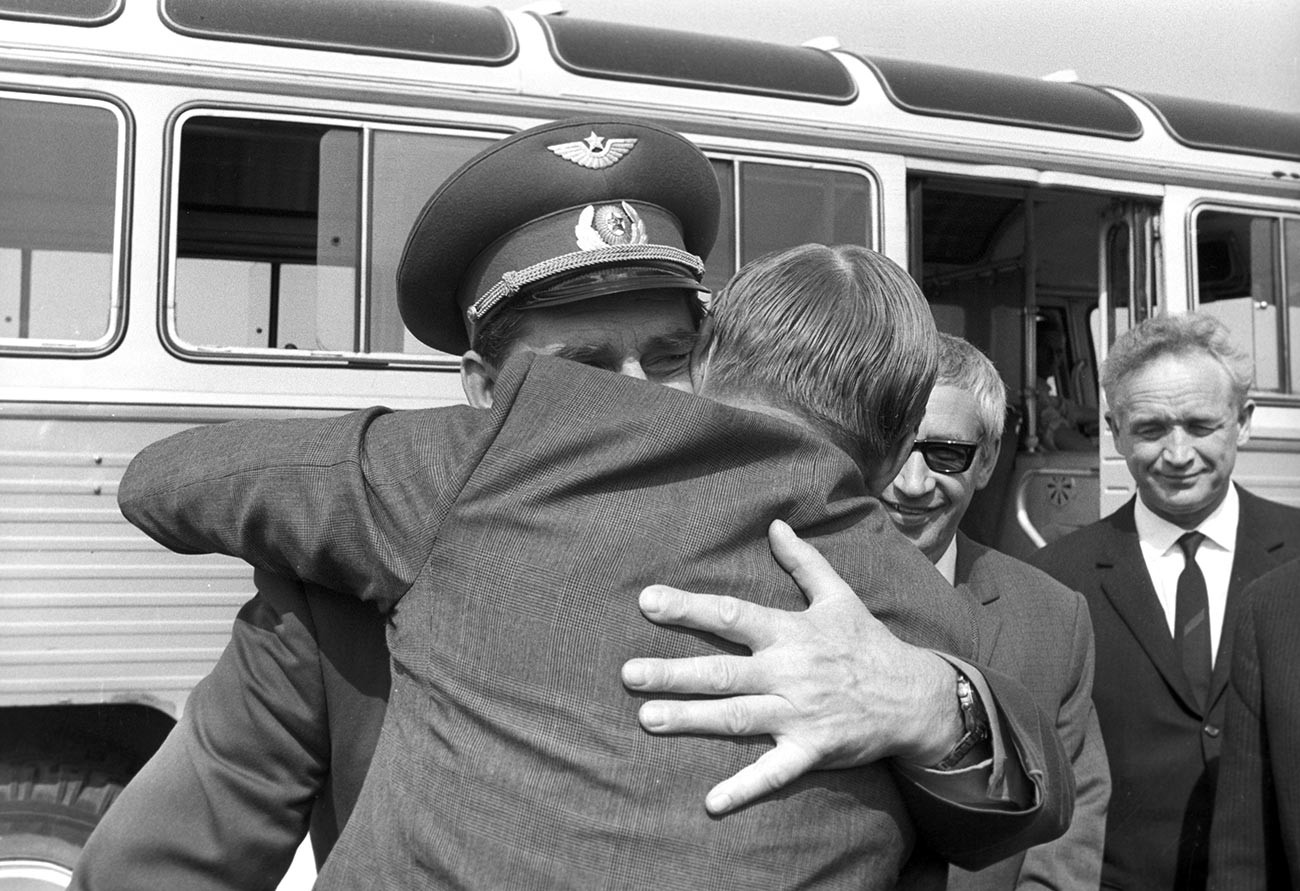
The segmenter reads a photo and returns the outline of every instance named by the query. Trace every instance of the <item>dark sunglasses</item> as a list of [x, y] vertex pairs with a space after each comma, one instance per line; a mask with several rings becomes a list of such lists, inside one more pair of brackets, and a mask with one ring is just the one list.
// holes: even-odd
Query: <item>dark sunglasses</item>
[[921, 453], [926, 464], [933, 472], [944, 474], [955, 474], [965, 472], [972, 464], [979, 447], [979, 443], [947, 440], [916, 440], [911, 450]]

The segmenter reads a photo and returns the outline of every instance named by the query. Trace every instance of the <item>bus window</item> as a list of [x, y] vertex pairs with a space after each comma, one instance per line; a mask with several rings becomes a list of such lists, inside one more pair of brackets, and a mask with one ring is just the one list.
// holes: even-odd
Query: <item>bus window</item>
[[1300, 393], [1300, 218], [1290, 218], [1285, 220], [1284, 231], [1286, 282], [1286, 311], [1287, 325], [1285, 342], [1288, 348], [1288, 375], [1289, 393]]
[[101, 104], [0, 97], [0, 264], [0, 348], [86, 350], [104, 346], [118, 327], [118, 300], [114, 300], [118, 209], [122, 194], [119, 176], [121, 129], [118, 114]]
[[712, 163], [719, 182], [721, 201], [718, 234], [706, 263], [704, 283], [715, 294], [726, 284], [738, 267], [736, 263], [736, 199], [734, 170], [736, 162], [713, 159]]
[[871, 246], [869, 181], [860, 174], [842, 171], [745, 162], [740, 168], [741, 234], [741, 265], [770, 252], [809, 242], [828, 244], [849, 243]]
[[[1300, 250], [1290, 244], [1300, 230], [1300, 220], [1279, 214], [1231, 211], [1214, 209], [1199, 212], [1195, 220], [1196, 250], [1196, 287], [1198, 308], [1219, 317], [1229, 328], [1238, 346], [1254, 358], [1256, 392], [1297, 393], [1295, 359], [1287, 357], [1296, 351], [1295, 331], [1300, 303], [1294, 283], [1283, 290], [1283, 282], [1292, 283], [1300, 274]], [[1289, 244], [1283, 246], [1284, 233]]]
[[[192, 116], [181, 125], [172, 328], [180, 343], [199, 352], [310, 351], [335, 356], [342, 354], [386, 355], [394, 358], [435, 353], [404, 330], [394, 297], [396, 269], [408, 233], [420, 209], [443, 180], [487, 143], [485, 139], [438, 133], [394, 131], [295, 121], [210, 116]], [[363, 254], [369, 274], [363, 282]], [[370, 198], [363, 203], [363, 182]]]
[[396, 271], [408, 235], [427, 200], [452, 173], [487, 144], [483, 138], [413, 132], [381, 132], [374, 133], [370, 207], [371, 226], [369, 312], [369, 351], [384, 353], [437, 353], [410, 335], [402, 323], [396, 302]]
[[360, 131], [324, 125], [195, 116], [182, 127], [177, 202], [174, 325], [181, 342], [207, 349], [298, 349], [348, 352], [356, 350], [357, 197], [359, 181]]
[[850, 243], [874, 247], [872, 223], [875, 205], [872, 180], [860, 170], [806, 165], [799, 166], [734, 159], [712, 159], [722, 198], [718, 237], [707, 261], [704, 283], [714, 292], [722, 288], [740, 266], [767, 253], [807, 243], [837, 244]]

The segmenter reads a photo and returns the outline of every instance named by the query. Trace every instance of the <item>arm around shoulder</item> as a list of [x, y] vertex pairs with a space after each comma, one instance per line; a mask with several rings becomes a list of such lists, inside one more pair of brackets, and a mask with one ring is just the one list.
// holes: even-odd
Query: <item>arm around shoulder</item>
[[407, 417], [429, 415], [425, 412], [392, 413], [379, 407], [321, 420], [238, 422], [191, 429], [148, 446], [128, 465], [119, 490], [119, 506], [128, 520], [168, 548], [186, 553], [220, 553], [243, 559], [259, 568], [327, 586], [362, 598], [389, 603], [408, 588], [429, 550], [431, 533], [418, 525], [435, 516], [442, 491], [428, 479], [423, 486], [409, 483], [431, 463], [418, 445], [428, 440]]

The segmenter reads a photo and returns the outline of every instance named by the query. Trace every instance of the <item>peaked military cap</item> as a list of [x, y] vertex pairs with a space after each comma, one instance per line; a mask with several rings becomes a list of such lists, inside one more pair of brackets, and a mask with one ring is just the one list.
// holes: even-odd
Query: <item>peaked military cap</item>
[[688, 140], [667, 128], [626, 119], [594, 118], [561, 121], [525, 130], [494, 144], [467, 162], [438, 189], [422, 210], [407, 240], [397, 273], [398, 304], [406, 327], [425, 344], [450, 353], [464, 353], [484, 323], [505, 306], [528, 309], [636, 290], [672, 288], [702, 291], [703, 262], [716, 238], [720, 204], [717, 178], [707, 158]]

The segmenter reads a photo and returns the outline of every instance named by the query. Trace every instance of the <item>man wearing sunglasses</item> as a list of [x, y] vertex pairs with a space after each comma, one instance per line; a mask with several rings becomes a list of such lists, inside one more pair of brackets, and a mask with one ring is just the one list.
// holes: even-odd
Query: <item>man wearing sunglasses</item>
[[1027, 885], [1066, 888], [1098, 887], [1111, 778], [1091, 698], [1094, 662], [1093, 630], [1084, 598], [1029, 565], [976, 543], [957, 530], [975, 492], [987, 485], [997, 462], [1006, 409], [1006, 388], [991, 361], [961, 338], [940, 335], [940, 370], [909, 459], [880, 497], [894, 525], [921, 549], [959, 593], [974, 605], [979, 628], [978, 658], [990, 667], [1021, 679], [1046, 713], [1056, 716], [1056, 727], [1076, 772], [1076, 803], [1071, 827], [1062, 838], [973, 873], [951, 868], [949, 889], [1009, 889]]

